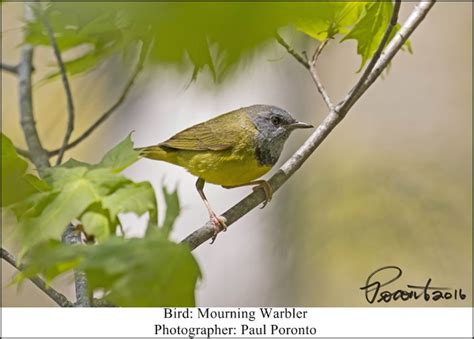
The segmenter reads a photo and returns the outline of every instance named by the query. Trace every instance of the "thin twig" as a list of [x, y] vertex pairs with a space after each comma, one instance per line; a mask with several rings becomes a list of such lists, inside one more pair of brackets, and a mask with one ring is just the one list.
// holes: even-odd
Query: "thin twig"
[[[42, 146], [36, 127], [36, 124], [34, 119], [32, 99], [32, 69], [33, 47], [29, 44], [23, 44], [21, 51], [21, 55], [20, 62], [17, 67], [19, 83], [19, 97], [20, 119], [21, 124], [32, 162], [33, 162], [41, 175], [43, 171], [50, 166], [48, 153], [46, 151]], [[28, 4], [24, 3], [25, 18], [27, 21], [32, 19], [32, 14]]]
[[306, 68], [309, 69], [309, 64], [306, 58], [297, 52], [282, 38], [280, 34], [276, 33], [276, 38], [277, 42], [285, 48], [289, 54], [293, 56], [296, 60]]
[[356, 93], [359, 91], [366, 81], [370, 74], [374, 68], [382, 53], [391, 35], [391, 34], [397, 23], [401, 4], [401, 0], [395, 0], [393, 7], [391, 18], [385, 31], [381, 41], [375, 53], [356, 84], [351, 90], [348, 94]]
[[330, 111], [332, 110], [334, 106], [326, 90], [321, 81], [318, 73], [316, 67], [316, 63], [318, 58], [322, 51], [329, 41], [329, 39], [325, 39], [318, 47], [313, 55], [312, 59], [309, 63], [309, 68], [311, 76], [315, 84], [325, 103]]
[[310, 62], [305, 54], [301, 55], [294, 50], [277, 32], [276, 38], [280, 45], [281, 45], [286, 49], [288, 53], [294, 57], [297, 61], [310, 71], [311, 76], [316, 86], [329, 110], [331, 110], [334, 106], [321, 81], [319, 77], [318, 73], [316, 69], [316, 62], [318, 58], [324, 47], [325, 47], [329, 40], [327, 39], [322, 42], [316, 50]]
[[18, 71], [17, 68], [19, 68], [15, 65], [10, 65], [2, 63], [1, 64], [1, 69], [6, 72], [16, 75], [17, 75]]
[[67, 75], [66, 68], [62, 58], [61, 53], [56, 40], [54, 34], [53, 30], [47, 16], [47, 12], [43, 11], [41, 17], [42, 15], [42, 21], [47, 33], [50, 44], [52, 46], [58, 65], [62, 80], [63, 86], [65, 91], [67, 102], [67, 114], [68, 118], [66, 131], [61, 148], [59, 150], [58, 156], [57, 160], [56, 165], [60, 165], [62, 161], [65, 151], [74, 128], [75, 111], [72, 93]]
[[18, 147], [15, 147], [16, 152], [20, 155], [30, 160], [31, 160], [31, 155], [29, 151], [22, 149]]
[[[319, 146], [323, 141], [344, 117], [353, 105], [343, 104], [334, 108], [323, 121], [316, 130], [294, 154], [269, 180], [269, 182], [274, 192], [280, 188], [288, 178], [296, 172], [303, 164], [306, 160]], [[414, 30], [423, 20], [436, 1], [421, 1], [412, 12], [407, 20], [388, 45], [385, 50], [385, 54], [378, 60], [364, 85], [360, 87], [359, 91], [350, 93], [344, 102], [354, 104], [357, 100], [378, 77]], [[247, 196], [223, 214], [226, 219], [226, 224], [229, 226], [263, 202], [266, 197], [262, 190], [258, 190]], [[212, 237], [215, 228], [209, 222], [192, 233], [185, 238], [182, 243], [186, 244], [193, 250]]]
[[[149, 44], [143, 44], [140, 53], [139, 59], [134, 70], [123, 91], [119, 98], [117, 100], [108, 110], [101, 114], [100, 118], [97, 120], [85, 131], [76, 139], [70, 143], [68, 143], [64, 150], [68, 150], [76, 146], [86, 139], [89, 136], [104, 122], [116, 111], [125, 100], [138, 76], [142, 71], [144, 66], [144, 62], [148, 53], [149, 48]], [[17, 148], [17, 152], [27, 158], [31, 158], [30, 153], [26, 150]], [[61, 150], [60, 148], [53, 150], [48, 152], [49, 158], [53, 156], [58, 155]]]
[[[38, 276], [29, 278], [33, 283], [53, 300], [57, 304], [62, 307], [72, 307], [73, 305], [65, 296], [50, 286], [40, 278]], [[15, 268], [20, 271], [24, 270], [24, 265], [17, 265], [15, 257], [5, 249], [3, 247], [1, 248], [2, 258], [8, 263]]]
[[[138, 62], [133, 72], [122, 93], [116, 102], [105, 112], [85, 131], [76, 139], [67, 145], [64, 149], [68, 150], [76, 146], [83, 141], [89, 136], [103, 123], [110, 117], [125, 100], [138, 76], [143, 69], [145, 60], [148, 53], [149, 47], [149, 43], [142, 42], [142, 45]], [[53, 156], [59, 154], [60, 150], [61, 149], [57, 149], [49, 152], [49, 156]]]

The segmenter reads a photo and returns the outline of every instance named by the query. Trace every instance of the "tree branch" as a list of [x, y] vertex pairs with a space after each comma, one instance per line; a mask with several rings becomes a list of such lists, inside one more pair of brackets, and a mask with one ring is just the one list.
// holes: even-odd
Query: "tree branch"
[[[421, 1], [414, 9], [407, 20], [388, 45], [380, 58], [376, 60], [374, 68], [358, 91], [353, 91], [349, 93], [343, 101], [330, 111], [328, 115], [313, 133], [297, 151], [280, 168], [269, 180], [269, 182], [275, 192], [301, 167], [306, 160], [318, 147], [330, 133], [345, 116], [353, 105], [367, 89], [378, 77], [394, 56], [401, 48], [410, 35], [423, 20], [436, 1], [432, 0], [430, 1]], [[263, 202], [266, 197], [261, 189], [247, 196], [223, 214], [227, 220], [226, 224], [229, 226]], [[186, 237], [181, 243], [186, 244], [193, 250], [212, 237], [214, 230], [213, 226], [209, 222]]]
[[61, 53], [56, 40], [51, 26], [47, 16], [47, 14], [44, 10], [41, 14], [42, 18], [43, 25], [46, 30], [50, 44], [52, 47], [57, 61], [61, 76], [66, 96], [67, 102], [67, 110], [68, 118], [66, 131], [61, 148], [59, 150], [56, 165], [60, 165], [62, 161], [65, 151], [74, 128], [75, 111], [74, 107], [73, 98], [65, 66], [62, 58]]
[[[66, 145], [65, 150], [72, 149], [83, 141], [88, 137], [117, 110], [120, 106], [125, 100], [139, 75], [143, 69], [145, 60], [149, 50], [149, 45], [144, 43], [143, 43], [138, 62], [133, 72], [122, 93], [115, 103], [111, 106], [108, 110], [101, 114], [100, 118], [96, 120], [93, 124], [76, 139]], [[23, 156], [27, 158], [31, 159], [31, 155], [28, 151], [23, 149], [17, 148], [17, 152]], [[51, 157], [59, 154], [62, 148], [59, 148], [48, 152], [48, 156]]]
[[10, 65], [2, 63], [1, 64], [1, 69], [6, 72], [16, 75], [17, 75], [18, 71], [17, 70], [18, 67], [15, 65]]
[[[44, 282], [41, 278], [37, 277], [32, 277], [28, 279], [31, 281], [57, 304], [62, 307], [72, 307], [73, 305], [65, 296]], [[12, 266], [20, 271], [24, 271], [24, 265], [17, 265], [15, 257], [5, 249], [1, 247], [2, 258]]]
[[428, 12], [436, 2], [436, 0], [430, 0], [428, 1], [420, 1], [416, 6], [404, 24], [387, 46], [378, 59], [373, 69], [361, 86], [355, 91], [350, 92], [337, 106], [335, 111], [348, 111], [353, 105], [375, 81], [391, 61], [395, 55], [403, 46], [413, 32], [423, 20]]
[[[45, 169], [50, 168], [49, 156], [42, 146], [38, 134], [33, 116], [31, 76], [32, 68], [33, 47], [29, 44], [24, 44], [21, 51], [21, 60], [18, 66], [19, 92], [21, 124], [26, 140], [28, 146], [30, 159], [32, 160], [38, 170], [40, 175], [43, 176]], [[75, 284], [76, 290], [77, 306], [90, 306], [90, 302], [87, 287], [87, 282], [85, 276], [82, 272], [75, 271]], [[72, 244], [80, 242], [80, 240], [75, 233], [72, 225], [68, 225], [64, 234], [64, 239], [66, 243]], [[28, 3], [24, 3], [25, 21], [30, 21], [34, 19], [31, 9]]]
[[[42, 146], [39, 137], [35, 124], [32, 101], [32, 80], [31, 82], [32, 69], [33, 47], [29, 44], [24, 44], [21, 49], [21, 58], [17, 68], [19, 83], [19, 97], [20, 121], [29, 151], [31, 159], [37, 168], [40, 174], [43, 174], [43, 171], [50, 166], [48, 154]], [[32, 19], [32, 14], [28, 4], [24, 3], [25, 18], [27, 21]]]
[[281, 45], [286, 49], [288, 53], [294, 57], [297, 61], [310, 71], [311, 76], [316, 86], [329, 110], [332, 110], [334, 106], [321, 81], [319, 77], [318, 73], [316, 69], [316, 62], [320, 54], [328, 42], [329, 40], [327, 39], [322, 42], [316, 50], [310, 62], [306, 56], [306, 55], [303, 56], [298, 53], [277, 33], [276, 38], [280, 45]]
[[[149, 47], [149, 43], [142, 42], [142, 45], [138, 62], [133, 72], [122, 93], [116, 102], [105, 112], [101, 115], [99, 119], [94, 122], [85, 132], [76, 139], [67, 145], [64, 149], [68, 150], [78, 145], [88, 137], [103, 123], [110, 117], [125, 100], [138, 76], [143, 69], [145, 60], [148, 53]], [[53, 156], [59, 154], [60, 148], [49, 152], [49, 156]]]
[[313, 80], [318, 90], [327, 106], [329, 110], [332, 110], [334, 106], [326, 90], [321, 81], [318, 73], [316, 67], [316, 63], [318, 58], [322, 51], [329, 41], [329, 39], [325, 39], [319, 46], [316, 50], [312, 58], [311, 62], [309, 62], [309, 70]]
[[[91, 302], [92, 296], [89, 295], [88, 282], [85, 273], [74, 269], [76, 300], [75, 307], [87, 307], [91, 306]], [[77, 232], [73, 224], [69, 223], [61, 239], [64, 243], [72, 245], [77, 244], [81, 244], [81, 237], [79, 232]]]
[[287, 51], [290, 55], [291, 55], [301, 64], [307, 69], [311, 68], [310, 67], [306, 57], [301, 55], [297, 52], [282, 38], [280, 34], [276, 33], [276, 39], [280, 45], [282, 45]]
[[18, 147], [15, 147], [16, 152], [20, 155], [30, 160], [31, 160], [31, 153], [30, 155], [29, 151], [22, 149]]
[[349, 93], [350, 94], [359, 92], [361, 88], [364, 84], [372, 71], [373, 70], [383, 51], [393, 30], [396, 25], [398, 20], [398, 16], [401, 4], [401, 0], [395, 0], [393, 7], [392, 15], [385, 32], [379, 45], [377, 49], [369, 63], [361, 76], [356, 84]]

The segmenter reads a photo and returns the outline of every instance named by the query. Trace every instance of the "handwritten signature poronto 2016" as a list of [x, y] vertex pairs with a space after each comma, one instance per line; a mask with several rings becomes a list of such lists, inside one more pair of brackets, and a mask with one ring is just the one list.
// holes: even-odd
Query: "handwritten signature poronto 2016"
[[[405, 289], [394, 289], [390, 290], [386, 287], [392, 284], [400, 278], [403, 273], [401, 268], [397, 266], [385, 266], [376, 270], [368, 276], [365, 286], [359, 288], [365, 292], [365, 298], [370, 304], [383, 302], [387, 303], [398, 300], [405, 301], [422, 299], [427, 302], [431, 301], [446, 300], [462, 300], [466, 299], [466, 295], [461, 288], [439, 287], [432, 286], [432, 279], [429, 277], [423, 285], [417, 285], [407, 284]], [[387, 289], [382, 290], [383, 286]]]

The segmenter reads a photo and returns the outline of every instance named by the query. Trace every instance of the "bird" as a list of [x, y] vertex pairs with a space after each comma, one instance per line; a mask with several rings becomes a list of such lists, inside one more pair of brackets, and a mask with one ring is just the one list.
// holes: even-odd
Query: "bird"
[[253, 189], [263, 189], [265, 196], [262, 208], [272, 199], [273, 192], [269, 183], [265, 180], [259, 178], [271, 170], [278, 160], [281, 154], [285, 143], [292, 131], [299, 129], [312, 128], [312, 125], [296, 120], [289, 112], [281, 108], [271, 105], [258, 104], [233, 110], [192, 126], [179, 132], [167, 140], [157, 144], [136, 149], [141, 157], [170, 163], [184, 168], [197, 178], [195, 186], [208, 211], [210, 220], [215, 229], [211, 244], [215, 241], [217, 234], [222, 230], [226, 231], [227, 227], [225, 218], [217, 215], [212, 208], [204, 192], [205, 183], [216, 184], [228, 189], [245, 186], [254, 186]]

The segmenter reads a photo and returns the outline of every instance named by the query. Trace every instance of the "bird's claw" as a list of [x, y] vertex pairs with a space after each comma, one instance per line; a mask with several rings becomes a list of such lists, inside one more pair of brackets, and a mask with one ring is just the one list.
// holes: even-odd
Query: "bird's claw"
[[263, 209], [272, 199], [273, 194], [273, 190], [269, 183], [266, 181], [262, 181], [262, 182], [257, 185], [258, 186], [253, 187], [254, 192], [255, 191], [258, 189], [263, 189], [263, 190], [265, 194], [265, 201], [264, 199], [262, 206], [259, 208]]
[[226, 224], [226, 218], [221, 216], [218, 216], [214, 213], [210, 215], [210, 220], [213, 226], [214, 232], [210, 245], [211, 243], [212, 245], [215, 241], [219, 232], [222, 231], [226, 232], [228, 227]]

